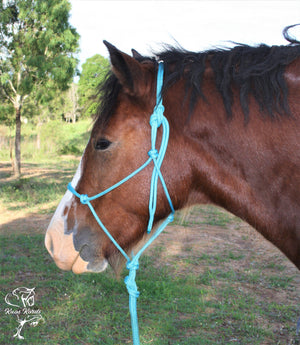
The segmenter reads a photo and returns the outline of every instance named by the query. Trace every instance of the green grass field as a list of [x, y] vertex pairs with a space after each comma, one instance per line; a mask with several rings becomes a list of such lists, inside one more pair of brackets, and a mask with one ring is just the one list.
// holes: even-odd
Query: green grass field
[[[278, 292], [289, 295], [297, 289], [295, 278], [284, 265], [275, 268], [278, 273], [271, 274], [263, 262], [252, 263], [250, 271], [233, 270], [231, 266], [233, 261], [235, 265], [243, 259], [229, 252], [219, 253], [221, 260], [214, 255], [196, 255], [193, 250], [190, 256], [168, 256], [168, 264], [158, 263], [159, 254], [167, 249], [160, 245], [142, 258], [137, 280], [141, 295], [138, 302], [138, 311], [142, 344], [297, 344], [295, 332], [296, 321], [299, 314], [299, 306], [291, 299], [278, 301], [275, 296]], [[21, 344], [131, 344], [131, 336], [127, 293], [122, 280], [116, 280], [111, 271], [100, 274], [91, 274], [76, 276], [71, 273], [59, 271], [46, 252], [43, 245], [43, 235], [21, 235], [13, 234], [1, 236], [1, 269], [2, 315], [0, 344], [11, 344], [19, 342], [11, 338], [17, 322], [13, 315], [3, 315], [3, 296], [17, 286], [36, 287], [36, 300], [35, 307], [41, 310], [46, 323], [39, 324], [36, 328], [24, 327], [23, 333], [25, 337]], [[196, 268], [199, 264], [204, 267], [203, 273], [198, 274]], [[186, 268], [185, 274], [178, 268], [179, 262]], [[268, 292], [268, 298], [264, 298], [261, 291]]]
[[[162, 345], [225, 345], [229, 344], [250, 345], [299, 345], [299, 339], [296, 335], [296, 324], [300, 314], [300, 275], [298, 270], [278, 251], [242, 221], [222, 210], [211, 206], [204, 206], [177, 214], [175, 224], [169, 226], [142, 258], [137, 276], [137, 284], [141, 294], [138, 300], [138, 310], [141, 344]], [[43, 246], [44, 234], [48, 222], [76, 169], [78, 157], [50, 155], [41, 159], [30, 154], [23, 161], [23, 177], [19, 180], [11, 179], [9, 162], [0, 161], [0, 211], [1, 215], [0, 230], [1, 291], [0, 298], [0, 345], [18, 344], [43, 345], [93, 344], [118, 345], [132, 344], [127, 290], [123, 282], [127, 270], [122, 273], [120, 281], [116, 279], [111, 269], [101, 274], [88, 274], [77, 276], [72, 273], [59, 271]], [[24, 326], [22, 333], [26, 339], [20, 340], [12, 337], [17, 326], [16, 316], [4, 313], [7, 306], [4, 300], [5, 296], [14, 289], [22, 286], [30, 288], [35, 287], [36, 296], [34, 308], [39, 308], [45, 321], [34, 327]], [[75, 133], [59, 143], [62, 147], [70, 141], [77, 142]], [[86, 135], [83, 128], [80, 138]]]
[[[60, 155], [73, 155], [80, 156], [82, 153], [88, 141], [92, 123], [90, 120], [83, 120], [74, 124], [58, 121], [51, 121], [38, 128], [31, 124], [23, 124], [21, 132], [22, 136], [21, 141], [21, 151], [22, 161], [41, 164], [51, 162], [53, 163], [60, 159]], [[11, 145], [14, 146], [13, 135], [14, 131], [0, 124], [0, 161], [9, 161], [10, 158], [9, 142], [11, 138]], [[38, 142], [38, 136], [39, 138], [39, 145]]]

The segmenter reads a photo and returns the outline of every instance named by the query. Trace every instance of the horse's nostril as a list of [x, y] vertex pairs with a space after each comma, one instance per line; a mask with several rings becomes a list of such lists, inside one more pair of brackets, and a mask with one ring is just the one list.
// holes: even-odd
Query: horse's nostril
[[54, 248], [53, 246], [53, 242], [51, 236], [47, 233], [46, 232], [45, 239], [45, 246], [51, 256], [53, 257]]

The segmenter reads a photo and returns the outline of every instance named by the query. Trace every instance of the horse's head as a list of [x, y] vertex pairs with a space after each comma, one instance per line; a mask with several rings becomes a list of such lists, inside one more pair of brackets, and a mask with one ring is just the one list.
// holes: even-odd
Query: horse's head
[[[77, 171], [71, 184], [78, 193], [92, 196], [106, 189], [121, 180], [142, 165], [149, 158], [148, 152], [151, 148], [151, 131], [149, 120], [155, 106], [156, 80], [157, 63], [149, 59], [142, 62], [121, 52], [107, 42], [113, 71], [103, 86], [101, 110], [92, 130], [91, 135]], [[54, 215], [48, 228], [45, 241], [47, 248], [59, 268], [79, 273], [88, 271], [101, 272], [106, 268], [108, 262], [114, 267], [118, 266], [119, 254], [117, 249], [101, 229], [87, 206], [82, 204], [79, 199], [68, 191], [61, 201]], [[148, 208], [150, 183], [153, 167], [152, 163], [137, 175], [109, 193], [91, 202], [102, 222], [114, 238], [125, 251], [130, 251], [143, 237], [146, 231], [149, 214]], [[170, 172], [176, 170], [175, 152], [172, 148], [171, 139], [162, 169], [168, 184], [177, 177]], [[171, 211], [164, 195], [162, 187], [159, 183], [155, 223], [165, 217]], [[161, 128], [158, 128], [158, 145], [161, 139]], [[163, 169], [171, 164], [171, 169]]]

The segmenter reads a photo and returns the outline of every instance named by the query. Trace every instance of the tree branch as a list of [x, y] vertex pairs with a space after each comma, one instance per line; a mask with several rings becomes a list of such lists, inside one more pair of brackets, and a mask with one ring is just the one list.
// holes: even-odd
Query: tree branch
[[15, 95], [17, 94], [17, 92], [14, 87], [11, 81], [11, 80], [8, 79], [8, 82], [11, 88]]
[[1, 87], [0, 91], [1, 89], [3, 91], [4, 97], [6, 97], [8, 99], [14, 104], [16, 100], [8, 94], [4, 87]]

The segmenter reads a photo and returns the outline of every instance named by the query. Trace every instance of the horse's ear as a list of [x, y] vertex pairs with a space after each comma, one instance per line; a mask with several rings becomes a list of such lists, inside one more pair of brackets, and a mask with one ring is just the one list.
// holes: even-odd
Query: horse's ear
[[146, 71], [139, 62], [132, 57], [124, 53], [119, 50], [114, 46], [106, 41], [102, 41], [108, 49], [113, 72], [116, 76], [126, 92], [132, 96], [136, 96], [140, 95], [143, 88], [141, 84], [145, 79], [145, 75]]
[[133, 58], [138, 60], [139, 59], [144, 57], [138, 52], [134, 49], [131, 49]]

